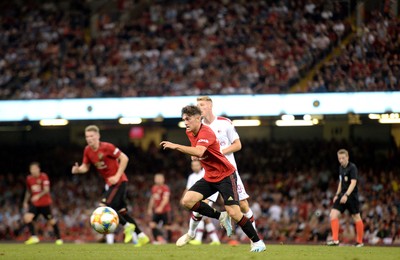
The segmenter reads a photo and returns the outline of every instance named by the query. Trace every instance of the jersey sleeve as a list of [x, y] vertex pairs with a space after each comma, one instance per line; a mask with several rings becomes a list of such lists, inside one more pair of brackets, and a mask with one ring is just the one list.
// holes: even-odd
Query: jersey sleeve
[[153, 185], [151, 189], [151, 195], [154, 195], [156, 192], [156, 187]]
[[91, 163], [88, 155], [88, 148], [87, 146], [84, 150], [82, 163], [85, 164], [89, 164]]
[[107, 145], [107, 152], [111, 157], [116, 159], [117, 158], [120, 156], [121, 152], [119, 149], [120, 148], [115, 147], [113, 144], [109, 143]]
[[351, 165], [350, 178], [351, 179], [359, 180], [358, 179], [358, 171], [357, 167], [353, 164]]
[[214, 143], [216, 139], [216, 137], [212, 130], [208, 128], [208, 129], [203, 131], [199, 131], [198, 136], [197, 143], [196, 141], [196, 146], [199, 145], [207, 147]]
[[170, 196], [170, 190], [168, 186], [166, 185], [164, 185], [163, 188], [163, 197], [168, 196]]
[[47, 174], [45, 172], [42, 176], [43, 186], [50, 186], [50, 181]]
[[226, 130], [227, 136], [229, 140], [230, 143], [232, 143], [236, 140], [240, 138], [234, 126], [231, 122], [226, 122]]

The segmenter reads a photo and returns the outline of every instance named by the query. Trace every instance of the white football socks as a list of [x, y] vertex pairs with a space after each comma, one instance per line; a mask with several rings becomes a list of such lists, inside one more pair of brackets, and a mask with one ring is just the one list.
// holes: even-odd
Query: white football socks
[[197, 228], [195, 232], [196, 235], [195, 240], [202, 241], [204, 230], [204, 220], [201, 220], [198, 224]]
[[202, 216], [201, 214], [196, 212], [192, 212], [193, 215], [190, 219], [189, 226], [189, 228], [188, 233], [190, 237], [195, 237], [196, 233], [196, 230], [200, 222], [193, 219], [193, 216], [196, 217], [197, 218], [201, 218]]
[[210, 237], [210, 239], [214, 242], [220, 242], [220, 241], [216, 232], [216, 229], [213, 223], [212, 224], [211, 222], [206, 225], [206, 230]]
[[114, 239], [115, 235], [112, 233], [108, 234], [106, 234], [106, 243], [109, 244], [114, 244]]

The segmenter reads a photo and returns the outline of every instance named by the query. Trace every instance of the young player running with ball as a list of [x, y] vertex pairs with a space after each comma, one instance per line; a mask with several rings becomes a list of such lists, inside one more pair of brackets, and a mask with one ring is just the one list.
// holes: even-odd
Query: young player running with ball
[[[187, 106], [182, 109], [182, 118], [186, 127], [186, 133], [191, 143], [191, 146], [185, 146], [167, 141], [163, 141], [159, 144], [165, 149], [169, 149], [176, 150], [189, 155], [199, 160], [205, 170], [204, 178], [195, 183], [184, 195], [181, 201], [182, 206], [188, 210], [194, 211], [206, 216], [213, 218], [218, 219], [227, 231], [229, 237], [232, 233], [231, 218], [238, 224], [253, 243], [252, 243], [250, 252], [261, 252], [266, 250], [265, 244], [259, 237], [251, 222], [240, 210], [237, 191], [237, 185], [236, 181], [237, 177], [235, 168], [225, 157], [221, 152], [219, 143], [213, 131], [201, 122], [201, 110], [196, 106]], [[223, 199], [226, 211], [221, 213], [212, 208], [202, 200], [208, 197], [218, 191]]]

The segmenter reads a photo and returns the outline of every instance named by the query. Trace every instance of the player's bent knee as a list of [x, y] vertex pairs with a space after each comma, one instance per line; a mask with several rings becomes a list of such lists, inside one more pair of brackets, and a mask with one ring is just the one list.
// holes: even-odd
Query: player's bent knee
[[50, 225], [54, 226], [57, 222], [57, 220], [53, 218], [49, 220]]
[[340, 212], [334, 209], [332, 211], [331, 209], [330, 216], [330, 220], [337, 219], [339, 216]]
[[241, 211], [240, 212], [240, 207], [236, 205], [228, 206], [226, 205], [225, 207], [228, 214], [231, 218], [237, 222], [241, 219], [243, 215]]
[[24, 214], [23, 218], [25, 223], [29, 223], [32, 222], [32, 221], [34, 217], [35, 216], [31, 213], [28, 213]]
[[197, 202], [193, 196], [192, 197], [190, 192], [188, 192], [182, 197], [181, 201], [181, 205], [185, 208], [190, 210], [196, 203]]
[[149, 225], [150, 228], [152, 229], [156, 227], [156, 223], [154, 222], [150, 222]]
[[185, 197], [181, 199], [181, 206], [189, 210], [193, 208], [192, 207], [195, 205], [196, 202], [194, 202], [188, 198]]
[[357, 214], [352, 215], [353, 220], [356, 222], [361, 220], [361, 217], [359, 213]]

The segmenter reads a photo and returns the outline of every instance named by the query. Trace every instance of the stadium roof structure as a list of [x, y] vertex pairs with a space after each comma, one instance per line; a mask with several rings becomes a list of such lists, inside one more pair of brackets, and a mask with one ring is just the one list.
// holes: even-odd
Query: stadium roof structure
[[[218, 115], [225, 115], [231, 117], [249, 117], [256, 116], [260, 117], [277, 116], [286, 114], [295, 115], [339, 115], [352, 113], [356, 114], [385, 113], [400, 112], [400, 92], [357, 92], [355, 93], [324, 93], [302, 94], [246, 95], [225, 95], [211, 96], [214, 103], [214, 112]], [[73, 99], [27, 100], [0, 101], [0, 122], [37, 121], [44, 119], [93, 120], [114, 120], [122, 117], [127, 118], [142, 118], [146, 119], [163, 118], [181, 118], [180, 112], [183, 106], [196, 103], [196, 96], [182, 96], [178, 97], [149, 97], [115, 98]]]

